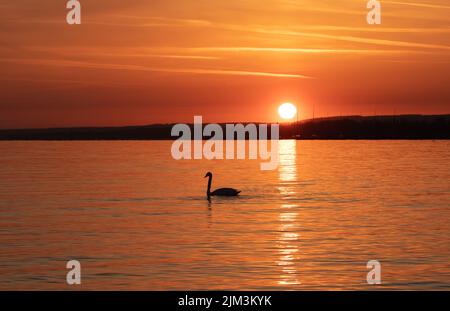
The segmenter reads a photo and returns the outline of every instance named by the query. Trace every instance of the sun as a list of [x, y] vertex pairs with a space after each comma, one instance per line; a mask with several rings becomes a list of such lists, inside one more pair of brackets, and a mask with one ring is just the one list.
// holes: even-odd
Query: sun
[[281, 118], [287, 120], [291, 119], [295, 117], [297, 113], [297, 109], [296, 106], [291, 103], [284, 103], [278, 107], [278, 112]]

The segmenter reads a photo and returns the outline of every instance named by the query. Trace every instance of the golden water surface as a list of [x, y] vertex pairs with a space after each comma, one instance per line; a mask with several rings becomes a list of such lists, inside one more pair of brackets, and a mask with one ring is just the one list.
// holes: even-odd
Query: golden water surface
[[[258, 160], [194, 161], [174, 161], [170, 154], [171, 141], [124, 141], [118, 142], [0, 142], [0, 289], [187, 290], [225, 289], [234, 290], [388, 289], [450, 289], [450, 141], [281, 141], [279, 169], [261, 172]], [[213, 188], [234, 187], [243, 191], [239, 198], [214, 198], [209, 203], [205, 197], [207, 181], [203, 177], [208, 170], [214, 173]], [[73, 259], [81, 262], [82, 285], [77, 287], [66, 285], [66, 262]], [[377, 260], [381, 263], [382, 285], [373, 287], [366, 282], [368, 260]]]

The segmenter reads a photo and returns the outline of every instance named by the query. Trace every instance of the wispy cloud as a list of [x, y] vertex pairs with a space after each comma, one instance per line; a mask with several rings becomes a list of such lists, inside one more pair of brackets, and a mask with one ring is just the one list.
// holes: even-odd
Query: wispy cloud
[[63, 67], [71, 67], [91, 69], [114, 70], [142, 71], [151, 72], [175, 73], [182, 74], [218, 75], [247, 76], [267, 77], [284, 78], [290, 78], [313, 79], [313, 77], [299, 74], [287, 73], [265, 72], [256, 71], [234, 70], [207, 69], [189, 68], [157, 68], [138, 65], [120, 64], [111, 64], [76, 61], [45, 59], [0, 59], [0, 62], [5, 62], [32, 65], [52, 66]]
[[[221, 23], [203, 19], [176, 18], [153, 16], [113, 15], [106, 18], [99, 16], [94, 16], [86, 21], [86, 25], [96, 25], [130, 27], [189, 27], [219, 29], [230, 31], [255, 33], [278, 36], [280, 35], [291, 36], [299, 36], [313, 38], [325, 39], [382, 46], [449, 50], [450, 46], [438, 44], [404, 41], [388, 39], [380, 39], [360, 36], [324, 33], [327, 32], [343, 32], [392, 33], [450, 33], [450, 27], [432, 27], [428, 28], [412, 27], [378, 27], [374, 28], [366, 27], [357, 27], [326, 25], [306, 25], [289, 29], [274, 25], [267, 27], [259, 25], [244, 25]], [[450, 6], [419, 3], [388, 1], [393, 4], [446, 9], [450, 8]], [[135, 57], [147, 57], [199, 59], [211, 59], [207, 56], [149, 55], [135, 55]], [[330, 53], [333, 51], [340, 54], [339, 49], [310, 49], [309, 53]], [[35, 23], [61, 23], [61, 20], [36, 20]], [[352, 52], [358, 53], [357, 49], [353, 51], [342, 49], [342, 53]], [[298, 50], [296, 51], [307, 53], [308, 49]]]
[[[295, 48], [273, 47], [237, 46], [212, 46], [190, 47], [129, 47], [126, 49], [115, 50], [110, 48], [108, 52], [103, 52], [102, 47], [95, 47], [87, 48], [81, 47], [79, 48], [45, 47], [36, 46], [27, 48], [27, 50], [55, 55], [71, 57], [88, 57], [131, 58], [158, 58], [198, 60], [220, 60], [224, 57], [214, 56], [218, 53], [234, 55], [237, 53], [268, 53], [303, 54], [361, 54], [372, 55], [395, 54], [425, 54], [434, 53], [436, 51], [407, 49], [357, 49], [325, 48]], [[179, 54], [170, 54], [178, 51]]]
[[418, 7], [424, 8], [443, 9], [450, 9], [450, 6], [438, 4], [421, 3], [411, 2], [390, 1], [383, 1], [383, 3], [387, 3], [391, 4], [402, 5]]
[[450, 32], [450, 27], [434, 27], [426, 28], [408, 27], [390, 28], [377, 27], [377, 29], [365, 27], [352, 27], [328, 25], [312, 25], [302, 26], [297, 29], [292, 30], [274, 26], [270, 27], [265, 27], [257, 25], [239, 25], [213, 22], [208, 20], [172, 18], [154, 17], [146, 17], [128, 16], [127, 18], [138, 20], [146, 20], [159, 21], [155, 24], [151, 23], [146, 23], [136, 24], [142, 27], [148, 27], [156, 25], [160, 25], [181, 26], [179, 25], [198, 27], [206, 27], [227, 30], [231, 31], [248, 32], [271, 35], [277, 35], [300, 36], [314, 38], [326, 39], [375, 45], [433, 49], [450, 49], [449, 46], [438, 44], [382, 39], [349, 35], [339, 35], [320, 32], [312, 32], [309, 30], [324, 31], [336, 31], [386, 33], [446, 33]]
[[[99, 47], [93, 47], [87, 48], [83, 47], [79, 48], [73, 47], [68, 48], [60, 47], [48, 47], [35, 46], [25, 49], [29, 51], [49, 53], [53, 55], [79, 57], [81, 56], [86, 57], [131, 58], [156, 58], [180, 60], [219, 60], [223, 58], [215, 56], [184, 54], [169, 54], [176, 52], [183, 52], [185, 49], [174, 47], [169, 49], [167, 48], [151, 48], [151, 49], [139, 47], [140, 48], [122, 48], [115, 50], [109, 47], [108, 52], [103, 51], [106, 49]], [[145, 52], [136, 52], [140, 50]]]
[[358, 43], [364, 43], [368, 44], [388, 46], [403, 47], [423, 48], [438, 49], [442, 49], [449, 50], [450, 46], [435, 44], [420, 43], [414, 42], [403, 41], [382, 39], [376, 39], [372, 38], [351, 36], [341, 35], [334, 35], [319, 33], [312, 33], [295, 31], [285, 30], [254, 29], [251, 30], [253, 31], [262, 33], [295, 36], [299, 36], [328, 39], [351, 42]]
[[285, 78], [294, 78], [311, 79], [315, 79], [309, 76], [297, 74], [280, 73], [266, 72], [248, 71], [234, 70], [223, 70], [201, 69], [164, 69], [161, 71], [167, 72], [182, 73], [201, 74], [224, 75], [248, 76], [274, 77]]
[[399, 63], [415, 64], [419, 63], [428, 64], [450, 64], [450, 61], [446, 61], [430, 60], [379, 60], [380, 62]]
[[[426, 28], [412, 27], [382, 27], [384, 26], [376, 27], [352, 27], [346, 26], [324, 25], [306, 25], [298, 28], [300, 30], [320, 30], [340, 32], [340, 31], [357, 32], [382, 33], [437, 33], [450, 33], [450, 27], [430, 27]], [[278, 30], [282, 27], [278, 26]], [[273, 26], [275, 28], [277, 27]]]
[[424, 51], [412, 50], [376, 49], [329, 49], [297, 48], [287, 48], [265, 47], [197, 47], [195, 48], [186, 48], [185, 51], [196, 52], [251, 52], [274, 53], [302, 54], [362, 54], [366, 55], [395, 54], [415, 54], [413, 53], [425, 54], [428, 52]]
[[11, 81], [35, 83], [47, 85], [58, 85], [57, 88], [61, 88], [59, 85], [68, 86], [79, 86], [77, 87], [91, 86], [108, 87], [108, 86], [128, 88], [128, 87], [143, 86], [149, 86], [145, 83], [140, 83], [135, 81], [131, 82], [124, 81], [116, 82], [112, 81], [87, 79], [83, 80], [65, 79], [43, 79], [42, 77], [36, 78], [19, 78], [15, 77], [1, 76], [0, 79], [2, 81]]

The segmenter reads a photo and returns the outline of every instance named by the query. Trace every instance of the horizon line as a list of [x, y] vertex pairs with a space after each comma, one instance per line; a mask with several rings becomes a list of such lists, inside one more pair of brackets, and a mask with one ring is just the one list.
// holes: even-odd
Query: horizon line
[[[230, 124], [271, 124], [288, 125], [313, 121], [316, 120], [335, 119], [344, 118], [369, 118], [392, 117], [404, 117], [408, 116], [425, 117], [430, 117], [434, 116], [437, 117], [441, 116], [446, 117], [450, 117], [450, 111], [449, 113], [435, 114], [427, 114], [413, 113], [397, 114], [363, 115], [358, 114], [352, 115], [344, 115], [324, 116], [304, 119], [266, 122], [259, 121], [259, 122], [248, 121], [220, 122], [202, 122], [202, 124], [217, 124], [221, 125]], [[121, 128], [142, 127], [163, 125], [165, 126], [179, 124], [193, 125], [193, 122], [156, 122], [158, 123], [136, 124], [125, 125], [85, 126], [82, 125], [78, 126], [65, 126], [43, 127], [15, 128], [4, 128], [0, 127], [0, 131], [15, 131], [38, 130], [46, 130], [69, 129], [88, 129]]]

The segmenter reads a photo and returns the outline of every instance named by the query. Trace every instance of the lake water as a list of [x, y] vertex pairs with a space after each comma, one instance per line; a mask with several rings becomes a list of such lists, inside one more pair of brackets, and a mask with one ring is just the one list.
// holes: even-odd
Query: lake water
[[[280, 141], [280, 169], [260, 172], [258, 160], [196, 161], [174, 161], [170, 154], [171, 141], [102, 141], [97, 142], [0, 142], [0, 289], [177, 290], [227, 289], [231, 290], [426, 289], [450, 290], [450, 141]], [[202, 178], [208, 170], [214, 172], [213, 187], [234, 187], [243, 191], [239, 198], [214, 198], [209, 203], [205, 197], [207, 179]], [[81, 262], [82, 286], [73, 288], [66, 284], [66, 262], [73, 258]], [[377, 260], [381, 263], [382, 285], [373, 287], [366, 282], [368, 260]]]

